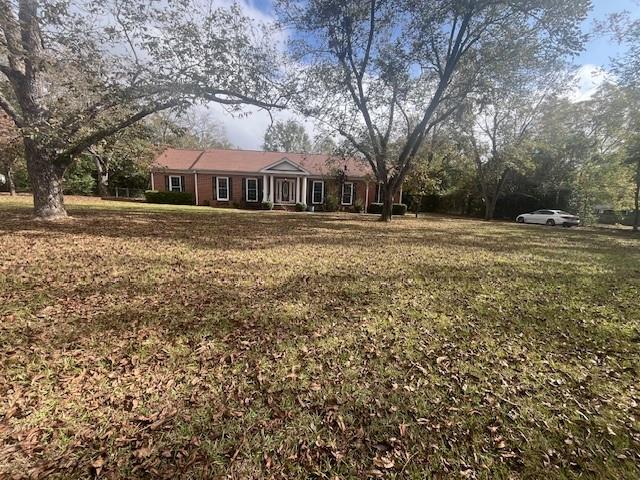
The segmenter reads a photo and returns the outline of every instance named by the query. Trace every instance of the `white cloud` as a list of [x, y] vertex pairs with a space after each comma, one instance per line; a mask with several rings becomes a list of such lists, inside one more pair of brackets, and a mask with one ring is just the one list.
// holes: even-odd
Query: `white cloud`
[[568, 98], [573, 102], [578, 102], [588, 100], [592, 97], [603, 83], [611, 79], [610, 75], [601, 67], [593, 64], [585, 64], [576, 70], [574, 77], [575, 87], [568, 93]]
[[[242, 115], [232, 115], [225, 111], [223, 107], [219, 104], [212, 103], [207, 108], [208, 112], [223, 126], [231, 143], [242, 149], [255, 149], [260, 150], [262, 147], [264, 134], [271, 122], [271, 118], [269, 113], [262, 110], [252, 109], [248, 107], [244, 109], [245, 113]], [[272, 111], [273, 121], [293, 119], [302, 123], [305, 127], [312, 141], [316, 132], [312, 122], [292, 112], [284, 110], [285, 111]]]
[[[290, 111], [273, 111], [270, 116], [268, 112], [247, 106], [243, 108], [241, 114], [229, 114], [221, 104], [211, 103], [204, 107], [196, 107], [200, 110], [204, 109], [223, 126], [230, 142], [239, 148], [246, 149], [261, 149], [264, 135], [272, 120], [283, 120], [294, 119], [303, 124], [312, 140], [316, 132], [312, 122]], [[236, 3], [240, 6], [243, 13], [258, 23], [272, 24], [275, 20], [274, 16], [258, 8], [254, 0], [213, 0], [213, 6], [228, 7]], [[280, 48], [284, 48], [287, 37], [283, 30], [280, 35], [271, 39]]]

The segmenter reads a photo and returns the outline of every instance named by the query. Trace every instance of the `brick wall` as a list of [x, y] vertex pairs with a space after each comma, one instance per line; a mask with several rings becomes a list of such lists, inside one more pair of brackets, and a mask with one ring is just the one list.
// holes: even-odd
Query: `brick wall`
[[[219, 207], [228, 207], [237, 206], [241, 208], [260, 208], [262, 198], [263, 180], [261, 175], [250, 176], [236, 175], [221, 175], [229, 178], [231, 191], [229, 201], [218, 201], [216, 197], [215, 179], [217, 175], [198, 173], [198, 204]], [[154, 189], [160, 191], [166, 191], [167, 177], [171, 175], [179, 175], [184, 177], [184, 191], [195, 194], [195, 174], [173, 174], [161, 172], [153, 172]], [[246, 202], [245, 183], [245, 178], [258, 178], [258, 202]], [[353, 205], [357, 202], [365, 203], [367, 198], [366, 193], [367, 182], [359, 180], [354, 181], [354, 194]], [[325, 179], [325, 196], [330, 193], [337, 195], [339, 204], [341, 200], [341, 188], [334, 179]], [[378, 185], [374, 182], [368, 182], [369, 193], [368, 198], [369, 205], [376, 202]], [[306, 205], [312, 205], [312, 191], [313, 179], [308, 179]], [[400, 196], [399, 191], [394, 198], [394, 202], [400, 202]], [[352, 206], [339, 206], [348, 210]]]
[[171, 173], [153, 172], [153, 186], [154, 190], [159, 191], [167, 191], [167, 178], [170, 176], [180, 176], [184, 177], [184, 191], [191, 193], [195, 195], [195, 187], [194, 174], [178, 173]]

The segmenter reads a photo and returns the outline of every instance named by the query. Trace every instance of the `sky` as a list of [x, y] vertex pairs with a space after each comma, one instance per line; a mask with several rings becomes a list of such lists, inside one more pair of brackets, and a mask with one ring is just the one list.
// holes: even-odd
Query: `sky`
[[[606, 77], [606, 71], [610, 64], [610, 59], [620, 53], [621, 49], [611, 38], [601, 37], [592, 39], [586, 44], [584, 52], [573, 61], [577, 68], [576, 77], [576, 87], [570, 96], [573, 100], [578, 101], [587, 99], [591, 96]], [[227, 113], [218, 105], [210, 105], [208, 109], [212, 117], [222, 124], [231, 143], [242, 149], [261, 149], [264, 133], [271, 122], [271, 118], [267, 113], [248, 109], [252, 114], [241, 118], [232, 116]], [[583, 31], [589, 32], [593, 25], [594, 20], [604, 20], [608, 14], [625, 10], [633, 13], [635, 17], [640, 16], [640, 0], [592, 0], [593, 9], [589, 17], [583, 24]], [[260, 21], [268, 21], [272, 16], [271, 0], [238, 0], [246, 14]], [[306, 121], [290, 112], [273, 112], [273, 119], [278, 120], [294, 118], [304, 123], [309, 133], [313, 137], [314, 131], [312, 122]], [[231, 0], [218, 0], [222, 3], [231, 3]]]

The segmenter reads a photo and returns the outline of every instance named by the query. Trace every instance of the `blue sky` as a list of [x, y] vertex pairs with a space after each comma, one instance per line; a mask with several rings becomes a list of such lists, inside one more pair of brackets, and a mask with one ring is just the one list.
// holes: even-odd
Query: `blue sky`
[[[620, 47], [609, 38], [600, 37], [593, 40], [588, 43], [584, 52], [576, 60], [576, 64], [591, 64], [606, 67], [609, 63], [609, 59], [616, 56], [620, 51]], [[583, 26], [584, 30], [587, 31], [591, 28], [593, 20], [597, 19], [601, 20], [606, 18], [608, 14], [625, 10], [634, 13], [634, 16], [640, 16], [640, 2], [637, 0], [592, 0], [593, 8], [590, 17]]]
[[[575, 66], [580, 66], [576, 74], [577, 86], [571, 97], [577, 101], [589, 98], [605, 78], [605, 71], [609, 65], [611, 57], [618, 55], [622, 49], [611, 38], [602, 37], [591, 40], [585, 47], [585, 51], [574, 60]], [[210, 114], [224, 126], [230, 141], [240, 148], [253, 149], [261, 149], [263, 135], [271, 120], [268, 114], [261, 112], [253, 112], [247, 117], [230, 116], [218, 105], [213, 104], [209, 107]], [[606, 18], [608, 14], [625, 10], [632, 12], [634, 17], [640, 17], [640, 0], [592, 0], [593, 9], [589, 17], [583, 24], [583, 30], [587, 32], [591, 31], [595, 19], [602, 20]], [[262, 21], [268, 21], [273, 14], [272, 9], [272, 0], [236, 0], [243, 6], [246, 14]], [[282, 119], [295, 118], [303, 122], [312, 136], [314, 131], [313, 125], [309, 122], [297, 117], [290, 112], [274, 112], [274, 119]], [[216, 0], [220, 3], [230, 3], [234, 0]]]

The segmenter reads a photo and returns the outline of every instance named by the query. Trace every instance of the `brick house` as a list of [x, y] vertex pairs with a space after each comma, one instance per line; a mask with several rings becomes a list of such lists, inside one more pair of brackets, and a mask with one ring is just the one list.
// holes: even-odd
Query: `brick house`
[[[209, 205], [218, 207], [231, 206], [239, 208], [260, 208], [262, 202], [271, 201], [276, 206], [286, 208], [301, 203], [321, 209], [328, 195], [334, 195], [340, 209], [350, 211], [358, 204], [368, 208], [372, 203], [381, 201], [380, 188], [373, 176], [369, 166], [355, 160], [334, 159], [326, 155], [222, 149], [202, 150], [167, 149], [154, 160], [151, 169], [151, 190], [193, 193], [196, 205]], [[394, 200], [401, 198], [401, 191]]]

